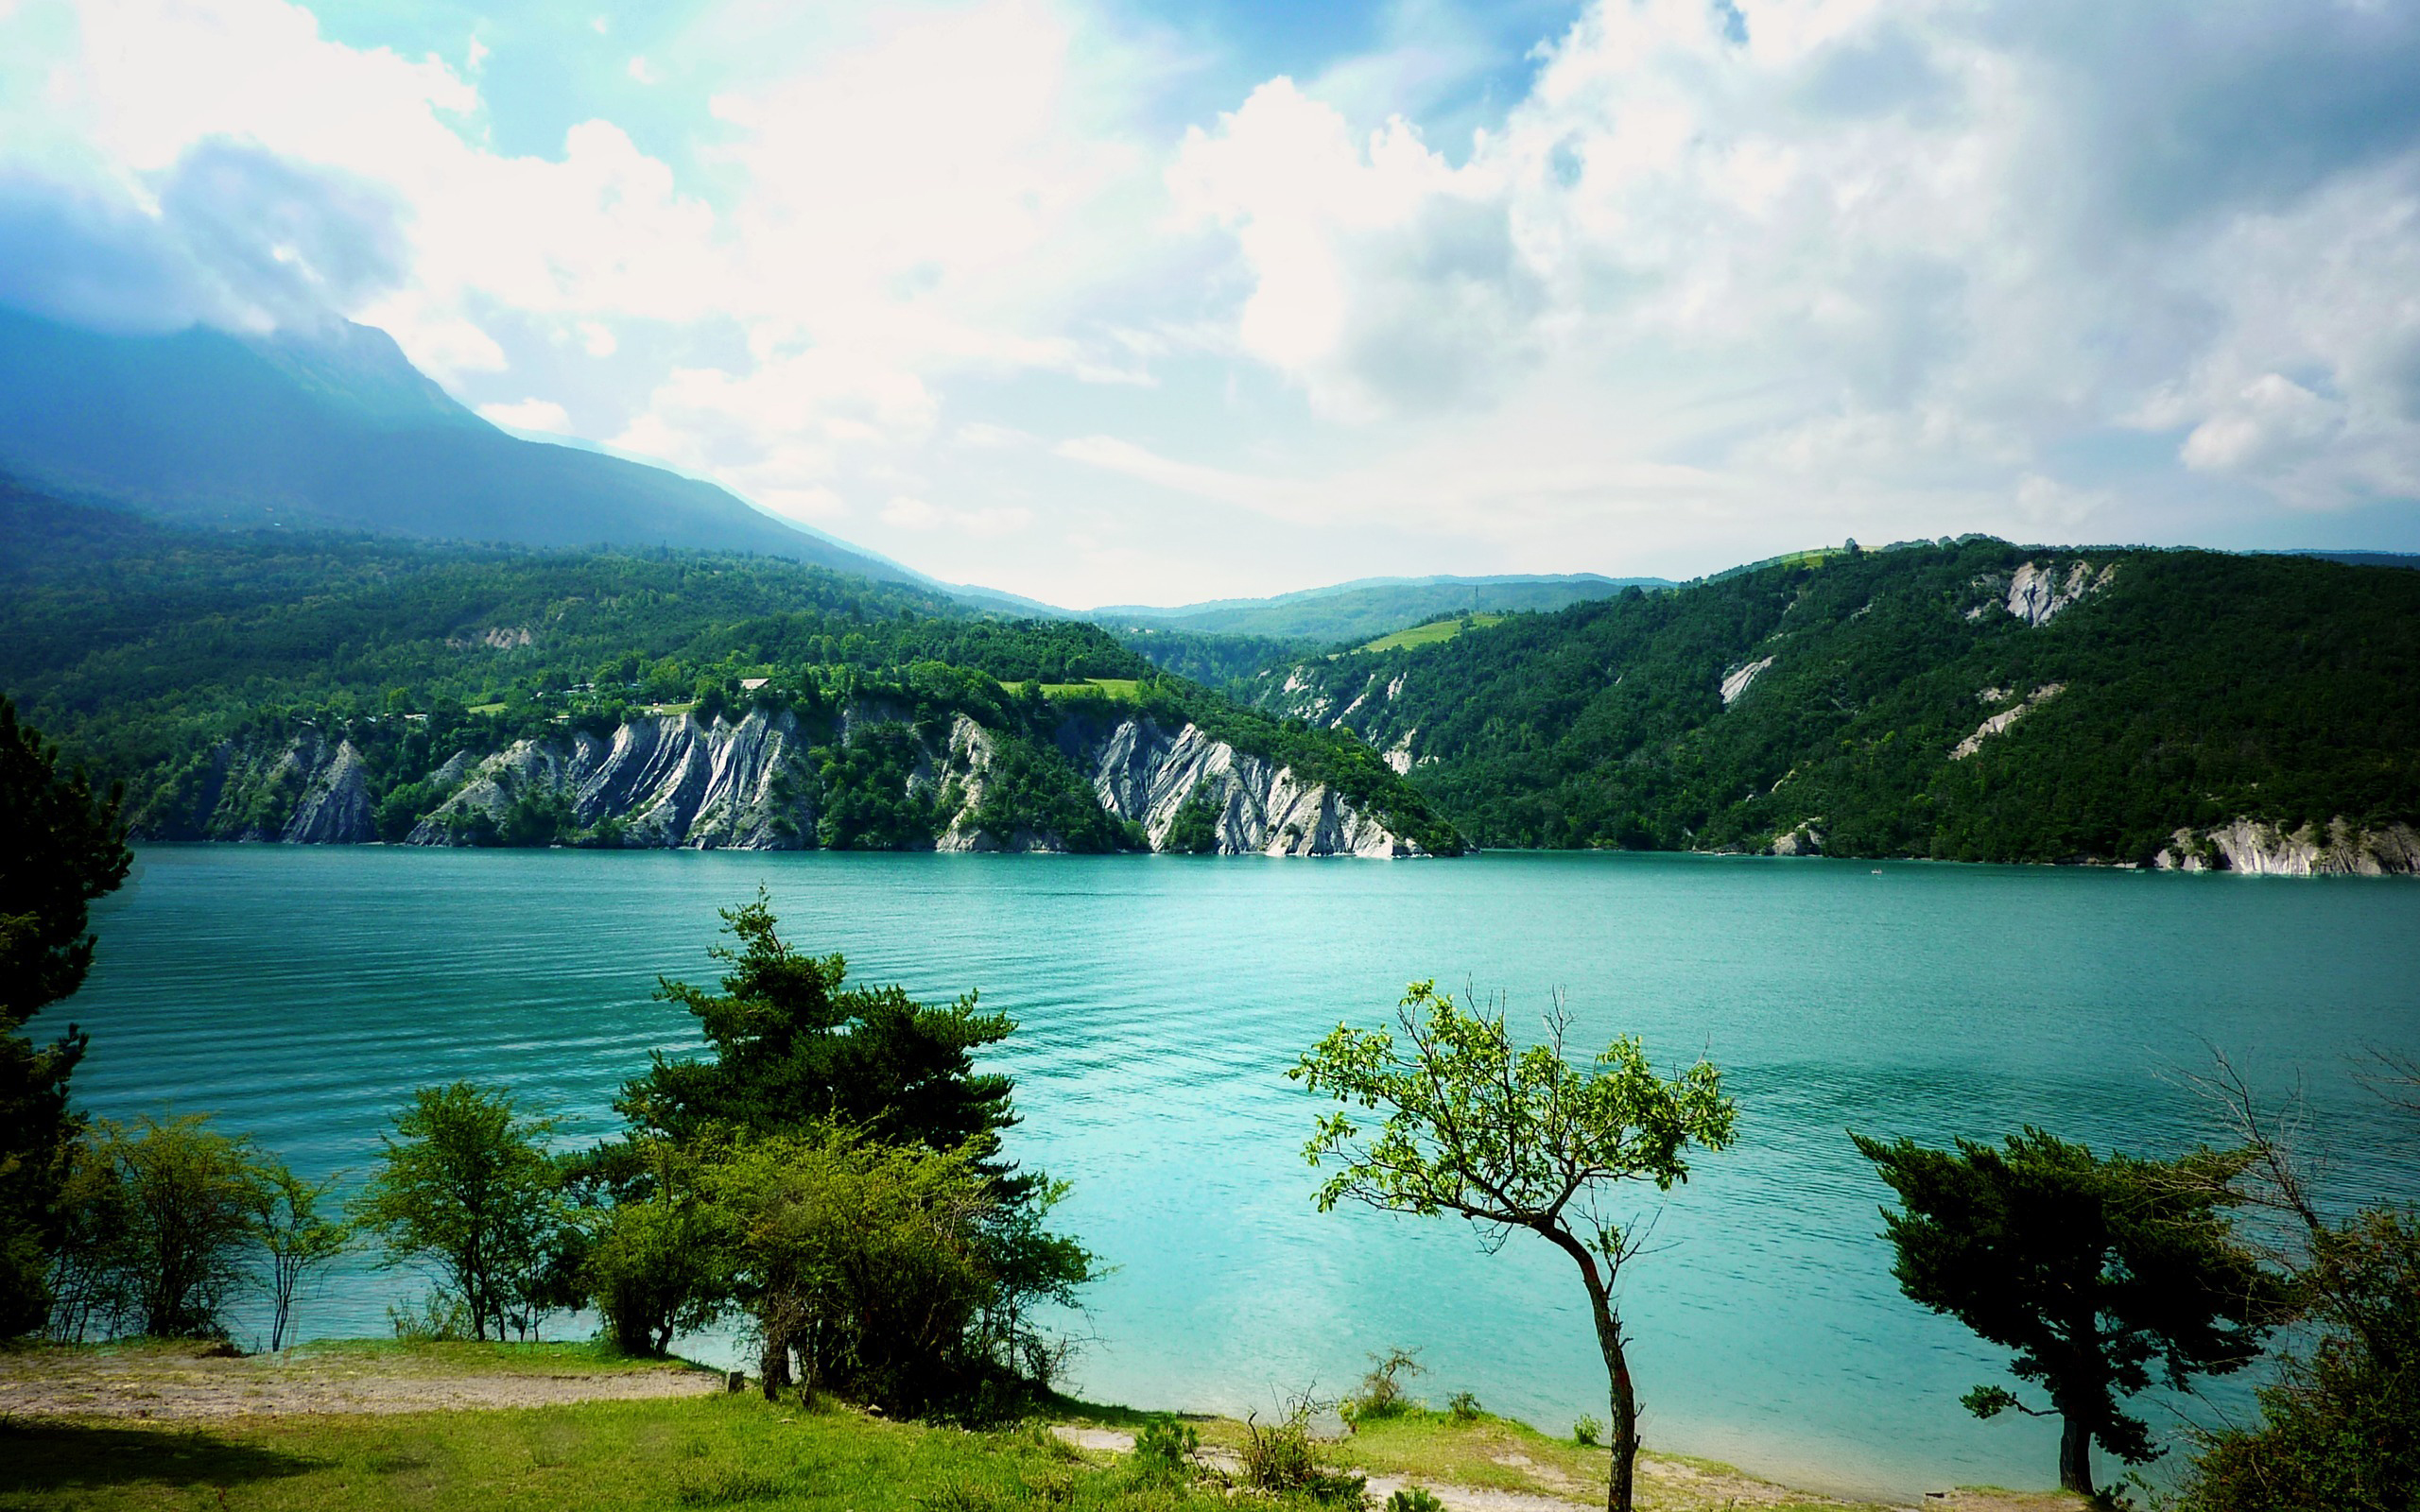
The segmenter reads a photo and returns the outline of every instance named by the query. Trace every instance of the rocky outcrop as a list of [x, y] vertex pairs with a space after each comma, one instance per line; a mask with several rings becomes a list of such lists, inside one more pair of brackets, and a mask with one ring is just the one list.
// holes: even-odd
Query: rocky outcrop
[[1760, 660], [1728, 669], [1720, 680], [1720, 689], [1723, 704], [1727, 708], [1745, 693], [1757, 678], [1773, 664], [1775, 657], [1768, 656]]
[[1993, 596], [1967, 611], [1968, 620], [1981, 619], [1995, 605], [2031, 627], [2038, 627], [2086, 596], [2106, 589], [2115, 578], [2116, 563], [2105, 563], [2096, 576], [2088, 560], [2072, 561], [2062, 577], [2055, 561], [2044, 566], [2028, 559], [2004, 580], [1996, 575], [1978, 578], [1974, 586], [1984, 589]]
[[[2065, 684], [2053, 683], [2035, 688], [2027, 699], [1984, 720], [1974, 732], [1961, 741], [1950, 752], [1951, 761], [1963, 760], [1978, 753], [1985, 740], [2003, 732], [2026, 713], [2065, 691]], [[1986, 703], [1998, 701], [2008, 696], [2008, 689], [1985, 689], [1981, 696]]]
[[1198, 797], [1210, 807], [1213, 848], [1221, 854], [1412, 856], [1427, 852], [1326, 784], [1302, 780], [1287, 766], [1239, 751], [1190, 724], [1170, 731], [1149, 718], [1128, 718], [1105, 729], [1076, 728], [1063, 732], [1062, 747], [1091, 769], [1096, 793], [1106, 811], [1141, 826], [1154, 850], [1165, 849], [1180, 814]]
[[359, 844], [375, 837], [373, 806], [369, 797], [366, 767], [351, 741], [339, 741], [326, 759], [313, 762], [303, 780], [303, 789], [277, 837], [287, 844]]
[[581, 730], [544, 740], [523, 740], [472, 765], [460, 788], [410, 830], [409, 844], [476, 844], [510, 830], [517, 806], [560, 803], [582, 831], [604, 829], [624, 846], [771, 850], [811, 845], [814, 832], [813, 786], [801, 765], [806, 749], [795, 715], [753, 711], [738, 721], [703, 723], [687, 714], [643, 717], [622, 724], [609, 739]]
[[2179, 829], [2154, 860], [2157, 868], [2188, 871], [2221, 870], [2263, 876], [2379, 875], [2420, 873], [2420, 833], [2401, 823], [2372, 831], [2337, 817], [2322, 831], [2308, 824], [2290, 833], [2272, 823], [2247, 818], [2204, 831]]
[[286, 735], [221, 741], [156, 789], [135, 816], [134, 830], [145, 838], [331, 844], [360, 843], [376, 838], [366, 767], [354, 746], [306, 723]]

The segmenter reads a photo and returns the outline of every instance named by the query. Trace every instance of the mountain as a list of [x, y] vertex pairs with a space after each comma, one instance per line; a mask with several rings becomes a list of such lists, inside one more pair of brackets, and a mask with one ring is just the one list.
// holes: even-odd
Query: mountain
[[2420, 573], [2290, 556], [2032, 547], [1975, 539], [1873, 552], [1822, 551], [1657, 593], [1629, 593], [1548, 614], [1521, 614], [1429, 644], [1308, 658], [1261, 675], [1252, 700], [1266, 712], [1356, 734], [1407, 775], [1465, 835], [1482, 845], [1659, 849], [2294, 870], [2413, 870], [2420, 853]]
[[152, 838], [865, 849], [1248, 850], [1283, 855], [1440, 853], [1461, 849], [1451, 828], [1377, 754], [1347, 735], [1291, 727], [1157, 670], [1094, 625], [973, 613], [942, 592], [753, 555], [466, 545], [294, 528], [195, 530], [120, 509], [63, 502], [0, 480], [0, 685], [35, 725], [105, 777], [125, 782], [138, 833]]
[[604, 454], [511, 437], [461, 406], [412, 366], [385, 332], [352, 324], [311, 335], [242, 337], [199, 326], [165, 335], [107, 335], [0, 310], [0, 470], [54, 493], [123, 504], [192, 524], [354, 528], [411, 537], [550, 546], [666, 546], [760, 553], [897, 582], [916, 577], [899, 565], [770, 517], [714, 485]]
[[1111, 606], [1087, 611], [1081, 616], [1108, 627], [1243, 636], [1326, 644], [1361, 642], [1423, 623], [1468, 613], [1549, 610], [1618, 593], [1628, 587], [1661, 588], [1671, 584], [1659, 578], [1612, 578], [1586, 574], [1559, 576], [1441, 576], [1363, 579], [1259, 599], [1223, 599], [1170, 608]]

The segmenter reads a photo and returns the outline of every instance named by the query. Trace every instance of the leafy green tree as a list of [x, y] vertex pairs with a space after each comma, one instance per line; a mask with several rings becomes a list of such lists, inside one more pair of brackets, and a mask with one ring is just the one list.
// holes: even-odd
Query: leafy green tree
[[352, 1235], [346, 1225], [322, 1213], [322, 1207], [339, 1180], [335, 1175], [313, 1183], [297, 1176], [280, 1160], [262, 1160], [252, 1194], [251, 1219], [255, 1241], [268, 1263], [267, 1283], [271, 1308], [270, 1350], [283, 1349], [291, 1325], [295, 1299], [303, 1279], [336, 1260], [350, 1246]]
[[[658, 1055], [648, 1074], [628, 1084], [616, 1107], [631, 1123], [632, 1136], [581, 1159], [583, 1174], [620, 1203], [677, 1202], [682, 1159], [706, 1160], [729, 1139], [847, 1139], [877, 1150], [900, 1150], [963, 1162], [983, 1183], [983, 1200], [963, 1213], [962, 1235], [976, 1249], [982, 1296], [968, 1326], [951, 1332], [963, 1360], [988, 1359], [997, 1370], [1045, 1377], [1056, 1359], [1032, 1319], [1047, 1305], [1072, 1305], [1094, 1260], [1074, 1239], [1048, 1231], [1047, 1215], [1065, 1189], [1039, 1173], [1021, 1172], [1002, 1156], [1001, 1136], [1016, 1123], [1009, 1077], [976, 1070], [974, 1053], [1012, 1032], [1006, 1017], [979, 1012], [973, 993], [945, 1007], [918, 1004], [897, 987], [852, 987], [841, 956], [798, 953], [784, 940], [762, 889], [754, 902], [722, 914], [738, 947], [713, 947], [728, 968], [716, 991], [666, 981], [660, 995], [698, 1016], [709, 1052], [704, 1058], [679, 1062]], [[596, 1263], [615, 1264], [626, 1296], [650, 1299], [631, 1313], [661, 1318], [710, 1298], [719, 1280], [712, 1265], [664, 1237], [692, 1221], [670, 1209], [641, 1218]], [[954, 1364], [926, 1382], [976, 1380]], [[655, 1151], [682, 1151], [667, 1163]]]
[[223, 1135], [211, 1127], [204, 1114], [144, 1121], [132, 1127], [104, 1122], [95, 1132], [98, 1151], [117, 1188], [112, 1211], [122, 1224], [113, 1253], [139, 1332], [151, 1337], [225, 1337], [223, 1309], [233, 1294], [249, 1284], [257, 1234], [254, 1220], [268, 1173], [250, 1137]]
[[707, 1185], [731, 1234], [739, 1285], [764, 1342], [761, 1373], [769, 1398], [786, 1384], [794, 1351], [807, 1390], [829, 1389], [903, 1414], [965, 1403], [993, 1365], [981, 1352], [977, 1323], [994, 1290], [980, 1232], [982, 1216], [1001, 1200], [995, 1187], [965, 1153], [877, 1143], [837, 1132], [745, 1138], [707, 1170]]
[[657, 994], [696, 1015], [710, 1053], [703, 1058], [677, 1061], [658, 1053], [648, 1074], [628, 1084], [615, 1108], [639, 1125], [684, 1141], [711, 1127], [775, 1134], [827, 1123], [857, 1129], [875, 1141], [953, 1151], [972, 1144], [984, 1160], [995, 1158], [1000, 1135], [1016, 1122], [1008, 1076], [975, 1071], [973, 1053], [1005, 1039], [1014, 1026], [1005, 1015], [979, 1012], [973, 993], [943, 1008], [919, 1004], [895, 986], [852, 987], [843, 956], [799, 953], [781, 938], [768, 896], [761, 889], [754, 902], [721, 913], [739, 948], [717, 945], [711, 954], [729, 967], [716, 991], [666, 980]]
[[50, 1045], [37, 1046], [18, 1032], [37, 1012], [78, 989], [90, 967], [95, 941], [88, 928], [89, 905], [122, 884], [130, 864], [116, 792], [97, 795], [81, 773], [60, 771], [59, 751], [17, 720], [13, 703], [0, 696], [0, 1336], [14, 1336], [43, 1326], [51, 1309], [48, 1276], [61, 1234], [59, 1190], [80, 1123], [69, 1109], [68, 1084], [87, 1040], [73, 1024]]
[[730, 1293], [728, 1249], [699, 1191], [700, 1153], [657, 1134], [639, 1132], [572, 1160], [572, 1180], [587, 1193], [589, 1242], [579, 1260], [579, 1289], [597, 1308], [617, 1349], [630, 1355], [663, 1355], [677, 1332], [703, 1327], [721, 1314]]
[[2096, 1153], [2030, 1126], [1997, 1147], [1961, 1140], [1952, 1152], [1852, 1136], [1900, 1200], [1900, 1211], [1884, 1211], [1885, 1233], [1895, 1248], [1894, 1275], [1910, 1299], [1960, 1320], [1984, 1339], [2013, 1351], [2012, 1373], [2041, 1387], [2050, 1405], [2037, 1410], [2001, 1385], [1978, 1386], [1962, 1400], [1980, 1418], [2008, 1410], [2061, 1418], [2060, 1485], [2069, 1492], [2095, 1495], [2091, 1450], [2096, 1442], [2130, 1465], [2158, 1457], [2146, 1424], [2119, 1404], [2159, 1379], [2180, 1389], [2195, 1375], [2231, 1373], [2251, 1362], [2284, 1299], [2274, 1280], [2233, 1233], [2228, 1210], [2242, 1199], [2233, 1184], [2251, 1160], [2251, 1151], [2196, 1151], [2167, 1162]]
[[[1349, 1200], [1385, 1211], [1423, 1215], [1456, 1214], [1483, 1226], [1492, 1246], [1517, 1230], [1534, 1233], [1570, 1256], [1580, 1271], [1608, 1376], [1615, 1435], [1608, 1508], [1631, 1512], [1639, 1406], [1613, 1288], [1620, 1268], [1637, 1250], [1636, 1237], [1612, 1219], [1607, 1205], [1622, 1182], [1646, 1181], [1662, 1193], [1686, 1180], [1692, 1150], [1718, 1151], [1732, 1143], [1737, 1115], [1714, 1065], [1702, 1061], [1669, 1080], [1656, 1074], [1634, 1038], [1617, 1039], [1582, 1070], [1565, 1057], [1566, 1021], [1559, 1006], [1547, 1018], [1545, 1042], [1516, 1049], [1500, 1015], [1466, 1008], [1424, 981], [1412, 984], [1397, 1010], [1395, 1033], [1340, 1025], [1288, 1074], [1348, 1108], [1322, 1117], [1305, 1155], [1316, 1168], [1333, 1158], [1339, 1166], [1317, 1194], [1322, 1211]], [[1355, 1120], [1355, 1108], [1385, 1113], [1375, 1128]]]
[[557, 1127], [554, 1120], [523, 1113], [508, 1091], [458, 1083], [420, 1089], [397, 1118], [393, 1134], [383, 1135], [378, 1168], [351, 1209], [358, 1226], [382, 1237], [390, 1263], [417, 1263], [431, 1270], [442, 1294], [462, 1303], [476, 1338], [504, 1337], [516, 1317], [525, 1329], [543, 1294], [550, 1258], [566, 1220], [561, 1198], [562, 1174], [544, 1145]]

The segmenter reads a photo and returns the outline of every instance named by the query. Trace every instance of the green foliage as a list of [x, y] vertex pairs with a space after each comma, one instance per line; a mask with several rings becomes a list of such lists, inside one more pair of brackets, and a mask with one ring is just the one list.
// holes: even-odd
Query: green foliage
[[76, 991], [90, 967], [95, 941], [88, 929], [89, 904], [123, 884], [130, 863], [116, 792], [96, 794], [80, 771], [61, 771], [58, 750], [18, 720], [13, 703], [0, 696], [0, 1337], [14, 1336], [43, 1326], [51, 1309], [47, 1276], [67, 1221], [59, 1209], [60, 1185], [82, 1124], [68, 1108], [68, 1084], [88, 1042], [73, 1025], [48, 1045], [37, 1045], [17, 1031], [40, 1010]]
[[1586, 1071], [1574, 1068], [1562, 1053], [1562, 1020], [1550, 1019], [1548, 1041], [1515, 1050], [1502, 1017], [1463, 1008], [1430, 982], [1412, 983], [1397, 1012], [1404, 1050], [1391, 1032], [1340, 1025], [1288, 1074], [1340, 1103], [1386, 1110], [1382, 1125], [1367, 1130], [1349, 1110], [1324, 1115], [1305, 1155], [1315, 1167], [1333, 1158], [1339, 1166], [1317, 1194], [1322, 1211], [1343, 1200], [1427, 1216], [1453, 1212], [1485, 1224], [1527, 1228], [1582, 1220], [1593, 1251], [1613, 1258], [1626, 1249], [1623, 1233], [1588, 1205], [1596, 1194], [1620, 1181], [1645, 1180], [1663, 1192], [1687, 1179], [1691, 1149], [1718, 1151], [1730, 1144], [1737, 1108], [1720, 1091], [1720, 1072], [1703, 1060], [1668, 1082], [1654, 1073], [1634, 1037], [1616, 1040]]
[[1385, 1505], [1385, 1512], [1444, 1512], [1443, 1503], [1430, 1491], [1425, 1487], [1415, 1486], [1402, 1488], [1391, 1493]]
[[[1316, 1195], [1322, 1211], [1346, 1199], [1387, 1211], [1460, 1215], [1502, 1234], [1528, 1229], [1562, 1248], [1580, 1270], [1608, 1376], [1616, 1434], [1607, 1503], [1612, 1512], [1631, 1512], [1637, 1449], [1637, 1406], [1610, 1280], [1636, 1248], [1605, 1206], [1621, 1183], [1643, 1180], [1665, 1192], [1687, 1179], [1692, 1150], [1720, 1151], [1732, 1143], [1737, 1116], [1716, 1068], [1703, 1060], [1668, 1081], [1654, 1073], [1634, 1037], [1616, 1040], [1585, 1070], [1573, 1067], [1564, 1053], [1565, 1020], [1557, 1007], [1542, 1043], [1516, 1050], [1500, 1015], [1462, 1007], [1431, 982], [1413, 983], [1398, 1006], [1395, 1035], [1340, 1025], [1288, 1074], [1347, 1108], [1322, 1116], [1304, 1153], [1314, 1168], [1333, 1159], [1339, 1166]], [[1461, 1392], [1451, 1406], [1458, 1422], [1477, 1418], [1477, 1400]], [[1355, 1120], [1355, 1107], [1385, 1115], [1374, 1130]]]
[[1467, 1424], [1475, 1422], [1482, 1416], [1482, 1408], [1475, 1395], [1467, 1390], [1455, 1393], [1448, 1400], [1448, 1413], [1453, 1421], [1459, 1424]]
[[1190, 1479], [1196, 1470], [1201, 1439], [1196, 1428], [1173, 1417], [1162, 1416], [1146, 1422], [1136, 1433], [1132, 1454], [1136, 1479], [1146, 1484], [1180, 1485]]
[[711, 954], [728, 967], [716, 991], [666, 980], [657, 995], [695, 1015], [710, 1054], [701, 1059], [674, 1060], [657, 1052], [648, 1074], [628, 1084], [615, 1108], [636, 1123], [685, 1143], [715, 1127], [769, 1135], [825, 1125], [857, 1129], [886, 1143], [920, 1143], [938, 1152], [975, 1146], [978, 1160], [994, 1157], [1000, 1133], [1014, 1123], [1010, 1078], [974, 1070], [973, 1053], [1005, 1039], [1014, 1026], [1004, 1015], [980, 1012], [974, 993], [945, 1007], [918, 1004], [896, 986], [850, 986], [843, 957], [803, 954], [783, 941], [768, 898], [761, 890], [755, 902], [721, 913], [737, 948], [717, 945]]
[[124, 1125], [103, 1122], [92, 1134], [89, 1162], [73, 1194], [94, 1210], [80, 1228], [92, 1248], [75, 1260], [87, 1273], [68, 1291], [80, 1314], [76, 1323], [112, 1332], [125, 1329], [151, 1337], [225, 1337], [222, 1311], [232, 1295], [250, 1281], [249, 1263], [260, 1234], [256, 1219], [282, 1172], [263, 1160], [249, 1139], [219, 1134], [201, 1114]]
[[323, 1214], [321, 1209], [338, 1182], [335, 1175], [314, 1183], [298, 1177], [280, 1161], [263, 1160], [251, 1195], [251, 1220], [253, 1237], [268, 1264], [267, 1287], [271, 1304], [271, 1332], [268, 1347], [273, 1351], [284, 1348], [291, 1323], [296, 1297], [303, 1278], [337, 1259], [352, 1243], [349, 1227]]
[[1986, 1340], [2012, 1350], [2011, 1373], [2046, 1392], [2049, 1409], [2034, 1410], [2002, 1385], [1978, 1386], [1963, 1401], [1979, 1418], [2013, 1409], [2065, 1420], [2060, 1470], [2063, 1489], [2093, 1495], [2090, 1450], [2095, 1441], [2131, 1465], [2158, 1456], [2146, 1425], [2119, 1404], [2158, 1379], [2180, 1389], [2195, 1375], [2229, 1373], [2250, 1363], [2284, 1301], [2274, 1281], [2233, 1234], [2226, 1211], [2241, 1200], [2233, 1184], [2251, 1159], [2248, 1151], [2197, 1151], [2168, 1162], [2107, 1156], [2030, 1127], [1996, 1147], [1961, 1140], [1953, 1152], [1854, 1136], [1901, 1202], [1900, 1211], [1885, 1211], [1886, 1234], [1895, 1249], [1894, 1275], [1910, 1299], [1960, 1320]]
[[1163, 851], [1180, 853], [1213, 853], [1219, 845], [1218, 822], [1220, 815], [1220, 807], [1207, 783], [1198, 783], [1187, 796], [1173, 817], [1161, 844]]
[[1076, 852], [1100, 852], [1137, 848], [1136, 836], [1104, 811], [1090, 784], [1058, 753], [1027, 740], [1006, 734], [994, 741], [981, 798], [967, 818], [973, 826], [1004, 845], [1023, 830], [1055, 834]]
[[382, 1135], [379, 1165], [351, 1209], [358, 1226], [381, 1238], [391, 1264], [424, 1264], [435, 1274], [441, 1293], [464, 1307], [475, 1338], [503, 1337], [510, 1325], [525, 1332], [543, 1309], [547, 1272], [565, 1222], [558, 1165], [544, 1147], [555, 1121], [524, 1114], [509, 1091], [458, 1083], [420, 1089], [396, 1119], [393, 1135]]
[[2420, 1221], [2411, 1211], [2378, 1209], [2335, 1228], [2325, 1236], [2299, 1289], [2319, 1324], [2313, 1341], [2280, 1359], [2276, 1378], [2260, 1389], [2261, 1421], [2256, 1426], [2229, 1426], [2205, 1435], [2176, 1505], [2178, 1512], [2334, 1512], [2338, 1509], [2400, 1509], [2420, 1505]]
[[[1008, 1077], [976, 1071], [972, 1056], [1012, 1031], [1006, 1017], [979, 1012], [974, 993], [945, 1007], [918, 1004], [898, 988], [850, 986], [844, 959], [793, 951], [761, 890], [755, 901], [722, 915], [738, 946], [713, 948], [728, 968], [716, 991], [666, 981], [660, 993], [698, 1017], [710, 1054], [682, 1062], [657, 1055], [648, 1074], [628, 1083], [616, 1107], [632, 1123], [633, 1138], [592, 1156], [583, 1168], [627, 1201], [678, 1201], [678, 1160], [695, 1159], [715, 1211], [680, 1222], [704, 1224], [733, 1249], [718, 1262], [670, 1246], [632, 1250], [624, 1283], [650, 1286], [649, 1317], [735, 1296], [754, 1313], [766, 1345], [766, 1380], [776, 1383], [795, 1349], [814, 1383], [896, 1406], [982, 1415], [1004, 1409], [1025, 1380], [1046, 1380], [1057, 1358], [1030, 1319], [1042, 1303], [1070, 1304], [1092, 1270], [1092, 1256], [1045, 1224], [1063, 1188], [1000, 1160], [1000, 1135], [1016, 1122]], [[848, 1227], [848, 1212], [895, 1216], [884, 1233]], [[813, 1199], [845, 1205], [820, 1214], [796, 1206]], [[877, 1245], [850, 1259], [836, 1246]], [[890, 1287], [878, 1297], [856, 1287]]]
[[1365, 1375], [1358, 1388], [1340, 1407], [1340, 1413], [1349, 1427], [1357, 1429], [1360, 1424], [1400, 1416], [1418, 1410], [1420, 1404], [1409, 1397], [1403, 1384], [1407, 1378], [1426, 1373], [1417, 1357], [1418, 1350], [1396, 1348], [1372, 1356], [1373, 1368]]
[[1331, 1466], [1309, 1433], [1313, 1404], [1306, 1395], [1292, 1399], [1272, 1424], [1261, 1425], [1256, 1415], [1247, 1419], [1245, 1440], [1239, 1455], [1245, 1486], [1267, 1494], [1304, 1496], [1318, 1502], [1357, 1508], [1364, 1503], [1367, 1478]]
[[[1263, 679], [1259, 706], [1279, 715], [1324, 709], [1378, 750], [1410, 737], [1416, 785], [1463, 834], [1482, 845], [1754, 850], [1808, 825], [1830, 854], [2041, 862], [2085, 858], [2147, 863], [2181, 827], [2204, 828], [2249, 816], [2285, 825], [2420, 821], [2420, 574], [2287, 557], [2242, 558], [2196, 551], [2031, 551], [1980, 538], [1954, 544], [1795, 558], [1667, 593], [1636, 593], [1506, 622], [1441, 644], [1302, 663], [1294, 692]], [[2108, 581], [2037, 627], [2002, 608], [2011, 575], [2029, 559], [2065, 582], [2079, 560]], [[1962, 761], [1951, 752], [1986, 719], [2053, 685], [2062, 688]], [[1772, 657], [1772, 663], [1726, 706], [1724, 675]]]
[[705, 1169], [704, 1186], [732, 1240], [737, 1288], [771, 1351], [797, 1350], [809, 1389], [830, 1389], [903, 1416], [967, 1403], [998, 1369], [978, 1326], [994, 1290], [981, 1235], [984, 1213], [1001, 1200], [996, 1187], [966, 1154], [873, 1143], [841, 1133], [745, 1137]]
[[1600, 1442], [1604, 1426], [1601, 1421], [1593, 1416], [1583, 1415], [1573, 1423], [1572, 1437], [1575, 1445], [1584, 1448], [1597, 1446]]

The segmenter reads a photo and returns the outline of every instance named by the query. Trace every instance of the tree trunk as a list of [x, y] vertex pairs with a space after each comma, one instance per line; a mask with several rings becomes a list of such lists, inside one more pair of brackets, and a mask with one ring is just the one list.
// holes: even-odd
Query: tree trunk
[[769, 1401], [776, 1400], [780, 1391], [790, 1383], [789, 1353], [789, 1341], [786, 1334], [777, 1330], [769, 1330], [760, 1358], [760, 1373], [765, 1399]]
[[2064, 1415], [2060, 1457], [2060, 1483], [2062, 1489], [2090, 1498], [2095, 1495], [2091, 1459], [2092, 1433], [2076, 1415]]
[[1637, 1398], [1625, 1351], [1618, 1316], [1614, 1311], [1608, 1287], [1595, 1253], [1577, 1237], [1558, 1228], [1546, 1230], [1547, 1236], [1573, 1257], [1582, 1273], [1608, 1376], [1613, 1434], [1611, 1471], [1608, 1489], [1607, 1512], [1633, 1512], [1635, 1459], [1639, 1448]]

